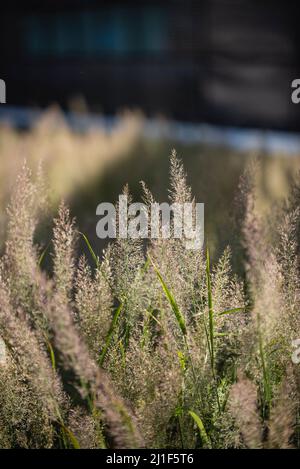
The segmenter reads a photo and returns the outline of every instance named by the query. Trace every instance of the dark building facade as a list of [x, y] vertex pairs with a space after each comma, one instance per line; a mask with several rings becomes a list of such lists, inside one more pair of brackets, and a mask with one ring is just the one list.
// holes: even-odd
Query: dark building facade
[[16, 105], [45, 106], [55, 102], [66, 108], [73, 96], [83, 96], [91, 110], [111, 114], [122, 108], [140, 108], [149, 116], [161, 114], [174, 119], [209, 122], [219, 124], [300, 130], [300, 106], [291, 103], [291, 83], [294, 78], [300, 78], [300, 17], [296, 2], [264, 0], [190, 0], [136, 1], [51, 0], [42, 2], [27, 1], [21, 6], [11, 1], [9, 5], [1, 6], [1, 54], [0, 77], [6, 81], [8, 104]]

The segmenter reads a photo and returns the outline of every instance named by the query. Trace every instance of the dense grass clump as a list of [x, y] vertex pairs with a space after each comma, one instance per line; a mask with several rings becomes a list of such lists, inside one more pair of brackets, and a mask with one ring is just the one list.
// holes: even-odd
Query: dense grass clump
[[[46, 203], [41, 175], [34, 184], [30, 172], [24, 164], [9, 206], [5, 249], [0, 262], [0, 335], [1, 339], [0, 384], [0, 446], [7, 448], [131, 448], [135, 447], [164, 448], [286, 448], [299, 446], [299, 416], [300, 366], [292, 363], [292, 341], [300, 337], [299, 255], [300, 187], [296, 181], [288, 201], [269, 218], [261, 215], [256, 203], [257, 164], [251, 164], [241, 178], [236, 198], [235, 239], [215, 264], [211, 264], [208, 239], [204, 251], [187, 250], [183, 239], [153, 239], [146, 246], [139, 240], [116, 238], [99, 257], [86, 236], [80, 233], [65, 203], [61, 203], [54, 222], [52, 241], [43, 247], [34, 245], [34, 235]], [[173, 152], [171, 159], [171, 181], [169, 195], [171, 202], [192, 202], [192, 194], [181, 163]], [[88, 245], [89, 258], [78, 253], [79, 237]], [[149, 204], [154, 201], [154, 196], [143, 182], [144, 201]], [[46, 258], [48, 269], [44, 269]]]

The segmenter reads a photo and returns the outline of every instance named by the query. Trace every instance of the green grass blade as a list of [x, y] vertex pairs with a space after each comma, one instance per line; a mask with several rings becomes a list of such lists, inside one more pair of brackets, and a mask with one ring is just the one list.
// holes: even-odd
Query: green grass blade
[[40, 267], [48, 250], [51, 243], [50, 241], [42, 252], [38, 259], [38, 266]]
[[88, 239], [84, 233], [80, 232], [78, 232], [83, 238], [93, 259], [95, 263], [96, 267], [99, 267], [99, 260], [94, 251]]
[[189, 411], [189, 415], [192, 417], [198, 428], [201, 440], [203, 445], [208, 446], [206, 447], [211, 448], [211, 443], [204, 426], [202, 421], [200, 417], [194, 412], [193, 411]]
[[65, 426], [62, 422], [58, 422], [66, 436], [67, 436], [74, 450], [75, 449], [80, 449], [80, 445], [77, 439], [71, 430]]
[[157, 323], [162, 330], [164, 330], [163, 326], [160, 322], [151, 312], [152, 311], [146, 310], [145, 311], [147, 315], [149, 315], [150, 318]]
[[272, 392], [269, 374], [269, 371], [267, 365], [264, 349], [262, 337], [260, 331], [259, 332], [259, 351], [261, 360], [263, 376], [264, 394], [264, 399], [265, 403], [263, 411], [265, 415], [264, 416], [264, 417], [268, 417], [267, 416], [272, 398]]
[[214, 372], [214, 363], [215, 359], [214, 357], [215, 353], [214, 346], [214, 314], [213, 309], [212, 290], [211, 285], [210, 264], [210, 260], [209, 251], [207, 247], [206, 260], [206, 269], [207, 291], [208, 298], [209, 320], [209, 338], [210, 342], [211, 362], [212, 369]]
[[79, 443], [77, 439], [71, 430], [65, 426], [64, 422], [62, 417], [58, 406], [56, 406], [56, 410], [57, 418], [56, 422], [60, 425], [63, 441], [65, 448], [67, 448], [67, 442], [66, 437], [70, 442], [71, 444], [74, 449], [80, 449], [80, 447]]
[[104, 347], [100, 355], [99, 363], [101, 367], [102, 366], [109, 347], [111, 342], [112, 337], [117, 323], [123, 306], [122, 302], [116, 310], [114, 314], [110, 328], [107, 335]]
[[42, 332], [47, 347], [49, 352], [52, 368], [55, 372], [56, 370], [56, 363], [54, 350], [52, 346], [50, 341], [45, 332]]
[[161, 323], [155, 316], [152, 312], [146, 309], [145, 310], [146, 315], [147, 313], [148, 319], [145, 323], [144, 327], [143, 328], [142, 339], [141, 343], [143, 348], [145, 344], [147, 339], [149, 336], [150, 332], [150, 328], [151, 320], [156, 323], [159, 327], [164, 333], [166, 332], [163, 325]]
[[165, 295], [169, 302], [176, 318], [178, 324], [182, 333], [184, 336], [187, 334], [187, 330], [185, 320], [183, 315], [178, 306], [174, 297], [168, 288], [163, 279], [158, 269], [150, 257], [151, 256], [148, 256], [152, 265], [153, 265], [155, 271], [158, 277]]
[[125, 350], [122, 342], [120, 339], [119, 344], [119, 348], [121, 353], [122, 363], [123, 369], [127, 368], [126, 367], [126, 359]]
[[54, 351], [52, 346], [50, 342], [51, 341], [46, 340], [47, 345], [50, 355], [51, 362], [52, 366], [52, 368], [55, 372], [56, 368], [56, 363]]

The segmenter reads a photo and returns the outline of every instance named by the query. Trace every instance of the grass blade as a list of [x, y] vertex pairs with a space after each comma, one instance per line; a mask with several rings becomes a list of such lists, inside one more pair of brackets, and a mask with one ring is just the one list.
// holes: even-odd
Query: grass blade
[[78, 232], [83, 238], [86, 244], [93, 259], [95, 263], [96, 267], [99, 267], [99, 260], [94, 251], [88, 239], [84, 233], [80, 232]]
[[40, 267], [47, 252], [51, 243], [50, 241], [42, 252], [38, 259], [38, 266]]
[[54, 350], [51, 344], [51, 343], [46, 336], [47, 335], [44, 335], [46, 343], [50, 356], [52, 368], [55, 372], [56, 370], [56, 363]]
[[77, 439], [71, 430], [65, 426], [61, 421], [58, 422], [66, 436], [67, 436], [74, 450], [75, 449], [80, 449], [80, 445]]
[[213, 309], [212, 290], [211, 285], [210, 264], [210, 260], [209, 251], [207, 247], [206, 260], [206, 269], [207, 291], [208, 298], [209, 320], [209, 334], [210, 346], [211, 360], [211, 364], [213, 372], [214, 372], [214, 363], [215, 359], [214, 357], [215, 353], [214, 348], [214, 316]]
[[264, 417], [267, 417], [269, 412], [270, 405], [272, 398], [272, 392], [268, 368], [265, 355], [262, 336], [260, 330], [259, 332], [259, 350], [262, 368], [263, 378], [263, 383], [264, 403], [264, 407], [263, 409]]
[[211, 443], [204, 426], [202, 421], [200, 417], [194, 412], [193, 411], [189, 411], [189, 415], [192, 417], [198, 428], [201, 440], [203, 445], [208, 446], [206, 447], [211, 448]]
[[114, 330], [119, 318], [123, 306], [122, 302], [116, 310], [114, 314], [110, 328], [107, 335], [104, 347], [100, 355], [99, 363], [101, 367], [102, 366], [112, 338]]
[[182, 333], [184, 336], [187, 334], [187, 330], [185, 320], [183, 315], [178, 306], [174, 297], [168, 288], [163, 279], [158, 269], [150, 257], [151, 256], [148, 256], [160, 281], [161, 285], [166, 297], [168, 300], [170, 304]]

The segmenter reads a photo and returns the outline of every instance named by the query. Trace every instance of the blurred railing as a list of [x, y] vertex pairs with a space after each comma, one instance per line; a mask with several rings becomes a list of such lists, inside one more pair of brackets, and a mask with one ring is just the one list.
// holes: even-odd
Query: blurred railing
[[[271, 153], [275, 152], [292, 155], [300, 155], [300, 134], [291, 132], [217, 126], [206, 124], [191, 123], [159, 119], [144, 119], [141, 128], [142, 135], [147, 138], [169, 140], [175, 143], [194, 144], [194, 143], [218, 146], [225, 146], [243, 150], [256, 150]], [[117, 116], [106, 116], [95, 114], [85, 114], [73, 112], [64, 112], [62, 115], [64, 120], [70, 128], [76, 132], [84, 132], [92, 128], [100, 128], [108, 132], [112, 132], [123, 117]], [[36, 125], [41, 118], [44, 111], [36, 109], [8, 106], [7, 105], [0, 108], [0, 124], [7, 124], [20, 129], [28, 129]]]

